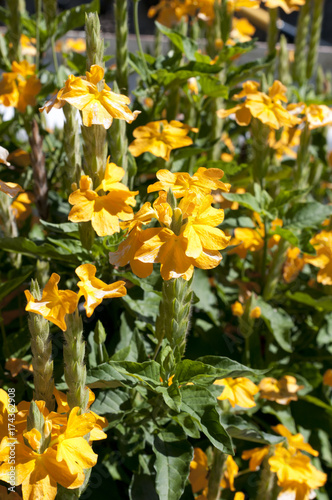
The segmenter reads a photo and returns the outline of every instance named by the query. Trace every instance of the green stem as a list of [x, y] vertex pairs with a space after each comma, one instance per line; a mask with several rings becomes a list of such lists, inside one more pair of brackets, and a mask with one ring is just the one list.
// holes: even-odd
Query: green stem
[[279, 243], [278, 248], [275, 254], [271, 265], [269, 271], [265, 284], [263, 291], [263, 299], [267, 301], [273, 297], [276, 287], [279, 281], [282, 268], [285, 261], [286, 252], [290, 245], [285, 239], [281, 239]]
[[37, 0], [35, 1], [36, 13], [36, 72], [38, 75], [40, 60], [40, 29], [41, 9], [41, 0]]
[[116, 22], [116, 80], [122, 94], [123, 93], [128, 94], [128, 75], [129, 73], [128, 60], [128, 9], [127, 0], [115, 0], [114, 7], [114, 14]]
[[310, 79], [315, 71], [318, 57], [322, 25], [324, 10], [324, 0], [314, 0], [314, 5], [309, 45], [307, 63], [307, 79]]
[[60, 89], [62, 87], [62, 83], [60, 80], [59, 72], [59, 68], [57, 56], [56, 52], [54, 36], [52, 34], [51, 41], [52, 57], [53, 59], [54, 69], [56, 76], [57, 81], [57, 85]]
[[134, 0], [134, 26], [136, 37], [138, 49], [141, 57], [141, 61], [144, 67], [146, 74], [146, 79], [148, 83], [150, 79], [149, 76], [149, 70], [146, 61], [141, 41], [139, 25], [138, 10], [138, 5], [140, 0]]
[[306, 2], [301, 8], [298, 20], [295, 44], [295, 49], [293, 69], [293, 79], [301, 86], [306, 83], [306, 78], [307, 56], [306, 51], [310, 20], [310, 10], [311, 0], [306, 0]]
[[213, 461], [209, 476], [207, 500], [219, 500], [221, 491], [220, 484], [224, 473], [226, 462], [226, 456], [218, 449], [214, 448]]
[[276, 46], [278, 38], [278, 34], [279, 32], [277, 24], [278, 18], [278, 8], [273, 8], [269, 9], [269, 18], [270, 16], [269, 23], [267, 39], [268, 51], [268, 55], [270, 55], [274, 54], [276, 50]]
[[263, 250], [262, 267], [261, 271], [262, 277], [263, 282], [265, 282], [266, 270], [267, 262], [267, 258], [268, 238], [268, 229], [266, 216], [263, 217], [264, 231], [264, 243]]

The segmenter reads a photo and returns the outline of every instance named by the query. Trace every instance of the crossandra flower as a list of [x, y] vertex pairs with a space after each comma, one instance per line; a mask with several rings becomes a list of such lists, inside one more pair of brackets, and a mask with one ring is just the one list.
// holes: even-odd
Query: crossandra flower
[[118, 281], [108, 285], [95, 276], [97, 268], [91, 264], [83, 264], [75, 270], [81, 281], [77, 282], [80, 289], [79, 295], [84, 295], [86, 302], [85, 300], [84, 306], [86, 311], [87, 317], [91, 317], [95, 309], [105, 298], [121, 297], [127, 294], [124, 281]]
[[25, 310], [31, 312], [42, 315], [46, 319], [55, 324], [65, 332], [67, 328], [65, 321], [65, 315], [73, 313], [76, 309], [78, 301], [78, 297], [77, 294], [70, 290], [58, 290], [58, 284], [60, 280], [60, 276], [54, 272], [50, 278], [43, 291], [41, 300], [35, 299], [29, 291], [25, 289], [25, 295], [28, 302]]
[[244, 460], [249, 460], [249, 468], [252, 472], [258, 470], [262, 463], [264, 459], [269, 453], [270, 446], [264, 446], [262, 447], [258, 447], [250, 450], [246, 450], [242, 452], [242, 454], [241, 458]]
[[233, 17], [232, 22], [232, 28], [230, 32], [230, 38], [237, 41], [242, 43], [250, 41], [256, 30], [254, 26], [245, 18], [239, 18]]
[[191, 192], [201, 195], [207, 195], [211, 193], [211, 191], [219, 190], [228, 192], [230, 189], [230, 184], [225, 184], [220, 180], [224, 174], [222, 170], [214, 168], [207, 169], [204, 167], [199, 167], [196, 173], [192, 177], [186, 172], [181, 172], [173, 173], [165, 169], [159, 170], [156, 175], [159, 180], [160, 181], [148, 186], [148, 193], [154, 192], [162, 190], [167, 192], [170, 188], [176, 198], [180, 198]]
[[287, 156], [295, 159], [297, 156], [297, 152], [292, 148], [297, 148], [300, 143], [301, 129], [294, 127], [292, 128], [284, 127], [280, 137], [277, 141], [276, 134], [274, 129], [271, 130], [268, 138], [268, 142], [270, 147], [275, 150], [276, 154], [275, 155], [278, 160], [280, 160], [285, 156]]
[[16, 220], [20, 221], [24, 221], [31, 214], [32, 210], [31, 205], [34, 201], [34, 197], [33, 193], [29, 192], [23, 192], [18, 195], [16, 199], [12, 202], [11, 207]]
[[317, 279], [318, 283], [325, 285], [332, 285], [332, 232], [326, 231], [322, 231], [322, 232], [313, 237], [310, 242], [314, 247], [316, 251], [316, 255], [315, 256], [307, 254], [304, 255], [304, 259], [305, 263], [307, 263], [320, 268], [320, 269], [317, 275]]
[[258, 387], [251, 381], [247, 378], [243, 377], [239, 377], [234, 379], [232, 378], [219, 379], [214, 381], [214, 385], [220, 385], [225, 386], [221, 394], [217, 399], [222, 401], [224, 400], [228, 400], [232, 407], [239, 406], [243, 408], [251, 408], [257, 405], [254, 400], [254, 396], [259, 391]]
[[297, 11], [305, 4], [305, 0], [263, 0], [265, 4], [268, 8], [272, 9], [280, 7], [286, 14], [290, 14], [292, 12]]
[[61, 40], [57, 41], [56, 46], [56, 51], [59, 52], [70, 52], [74, 51], [75, 52], [82, 53], [86, 51], [86, 43], [85, 39], [81, 38], [66, 38], [65, 40]]
[[21, 51], [23, 56], [36, 56], [37, 51], [36, 48], [36, 39], [34, 38], [30, 38], [24, 34], [21, 34], [20, 41], [21, 47]]
[[234, 480], [238, 472], [239, 468], [235, 461], [230, 454], [229, 456], [228, 454], [226, 461], [226, 468], [222, 479], [220, 485], [223, 488], [228, 488], [232, 491], [235, 491], [234, 482]]
[[257, 319], [261, 317], [261, 308], [259, 306], [255, 306], [250, 312], [249, 317], [253, 319]]
[[260, 397], [266, 399], [270, 401], [276, 401], [278, 404], [285, 405], [289, 404], [291, 401], [295, 401], [298, 399], [297, 392], [305, 387], [298, 385], [295, 377], [288, 375], [286, 375], [278, 380], [271, 377], [263, 378], [259, 384]]
[[170, 157], [170, 154], [173, 149], [184, 147], [193, 144], [193, 140], [187, 135], [190, 130], [197, 132], [197, 129], [192, 129], [187, 125], [175, 120], [168, 122], [164, 120], [152, 122], [137, 128], [132, 132], [135, 139], [129, 146], [129, 150], [134, 157], [137, 157], [145, 152], [149, 152], [168, 161]]
[[238, 301], [237, 301], [231, 305], [232, 313], [235, 316], [241, 317], [244, 313], [244, 310], [242, 304]]
[[[127, 237], [127, 241], [121, 243], [118, 251], [110, 255], [110, 262], [116, 265], [124, 265], [130, 261], [133, 271], [140, 277], [145, 277], [152, 273], [153, 263], [161, 263], [161, 275], [164, 280], [181, 277], [189, 281], [195, 266], [204, 269], [212, 269], [220, 263], [221, 257], [219, 250], [226, 247], [230, 238], [219, 229], [215, 227], [223, 221], [224, 214], [222, 209], [214, 209], [211, 205], [213, 199], [211, 195], [197, 196], [197, 192], [190, 190], [177, 206], [172, 207], [168, 201], [166, 191], [160, 191], [159, 196], [153, 207], [155, 213], [151, 213], [151, 205], [146, 205], [140, 216], [133, 220], [133, 226]], [[199, 186], [205, 178], [210, 191], [216, 180], [204, 170], [196, 179]], [[160, 227], [142, 229], [143, 220], [147, 216], [146, 222], [153, 217], [159, 219]], [[183, 197], [183, 184], [179, 183], [178, 195]], [[179, 178], [172, 178], [172, 182], [178, 182]], [[129, 220], [125, 225], [132, 225]], [[175, 196], [174, 201], [176, 206]]]
[[323, 379], [323, 384], [328, 386], [332, 387], [332, 369], [328, 369], [324, 374]]
[[[128, 106], [130, 99], [126, 96], [112, 92], [109, 86], [103, 81], [104, 73], [104, 69], [97, 65], [92, 65], [89, 72], [87, 71], [85, 77], [70, 75], [65, 83], [65, 86], [49, 101], [39, 111], [47, 110], [47, 114], [53, 107], [60, 108], [67, 102], [82, 112], [83, 125], [88, 127], [94, 125], [102, 125], [106, 130], [110, 127], [114, 118], [124, 120], [128, 123], [134, 121], [140, 112], [138, 111], [131, 112]], [[97, 85], [99, 82], [103, 82], [103, 89], [99, 91]]]
[[217, 111], [217, 115], [221, 118], [225, 118], [235, 113], [235, 119], [238, 124], [242, 126], [246, 126], [250, 124], [252, 117], [256, 118], [273, 129], [279, 130], [282, 126], [292, 127], [301, 122], [301, 119], [297, 117], [282, 106], [282, 102], [287, 103], [287, 99], [286, 95], [287, 89], [280, 81], [275, 81], [269, 89], [268, 94], [258, 91], [259, 83], [252, 81], [243, 82], [243, 90], [238, 94], [233, 97], [237, 99], [245, 98], [245, 101], [230, 109]]
[[32, 372], [33, 372], [33, 368], [32, 364], [28, 362], [23, 360], [23, 359], [11, 357], [6, 361], [5, 366], [5, 370], [9, 371], [12, 377], [16, 377], [22, 370], [26, 370]]
[[18, 194], [23, 192], [23, 189], [17, 183], [9, 182], [5, 182], [1, 180], [0, 181], [0, 191], [12, 198], [16, 197]]
[[209, 473], [207, 455], [199, 448], [194, 448], [194, 455], [193, 459], [190, 464], [190, 468], [189, 481], [191, 485], [193, 493], [197, 493], [205, 489], [208, 485], [208, 471]]
[[[125, 221], [133, 218], [133, 211], [131, 207], [135, 206], [136, 202], [134, 197], [138, 192], [132, 192], [123, 184], [119, 182], [125, 174], [123, 169], [108, 161], [106, 168], [105, 177], [101, 184], [93, 191], [91, 178], [85, 175], [81, 177], [79, 189], [75, 190], [69, 197], [69, 202], [73, 207], [69, 214], [68, 219], [73, 222], [84, 222], [91, 221], [92, 225], [98, 236], [102, 236], [111, 235], [120, 231], [120, 219]], [[108, 194], [100, 196], [97, 192], [101, 190], [110, 192]]]
[[35, 106], [36, 102], [36, 97], [41, 88], [41, 82], [35, 74], [36, 67], [32, 64], [30, 64], [26, 61], [18, 62], [14, 61], [12, 64], [12, 72], [3, 73], [0, 83], [0, 102], [5, 106], [11, 106], [23, 113], [25, 112], [28, 105]]
[[294, 454], [289, 450], [282, 446], [277, 446], [273, 455], [268, 460], [271, 471], [276, 473], [278, 478], [278, 485], [282, 488], [282, 492], [292, 492], [296, 494], [296, 498], [305, 500], [309, 500], [311, 491], [324, 485], [327, 479], [326, 475], [314, 467], [310, 462], [310, 458], [302, 453], [298, 452]]
[[303, 268], [305, 263], [304, 259], [300, 255], [301, 252], [299, 248], [295, 247], [292, 247], [287, 250], [287, 258], [284, 264], [283, 269], [283, 277], [286, 283], [290, 283], [296, 279], [300, 272]]
[[304, 443], [304, 437], [299, 433], [293, 436], [290, 431], [286, 427], [281, 424], [277, 424], [279, 425], [272, 427], [273, 430], [279, 434], [287, 439], [288, 449], [291, 453], [295, 454], [299, 450], [304, 451], [316, 457], [320, 454], [317, 451], [313, 449], [309, 443]]
[[[246, 228], [236, 228], [234, 231], [234, 238], [231, 238], [230, 245], [238, 245], [229, 251], [229, 254], [238, 254], [242, 258], [246, 257], [248, 250], [255, 252], [263, 248], [264, 242], [265, 228], [258, 213], [254, 213], [253, 217], [256, 224], [256, 229]], [[271, 248], [280, 241], [280, 236], [276, 234], [269, 238], [268, 247]], [[271, 229], [273, 232], [277, 226], [282, 227], [282, 220], [277, 218], [271, 224]]]

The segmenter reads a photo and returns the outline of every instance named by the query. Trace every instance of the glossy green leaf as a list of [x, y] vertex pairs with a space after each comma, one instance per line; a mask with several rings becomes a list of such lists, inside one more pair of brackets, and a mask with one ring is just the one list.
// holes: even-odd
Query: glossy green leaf
[[291, 339], [291, 330], [294, 326], [293, 322], [291, 318], [283, 309], [279, 308], [274, 308], [269, 304], [265, 302], [260, 298], [258, 298], [257, 303], [261, 310], [261, 316], [274, 338], [281, 348], [288, 352], [292, 352]]

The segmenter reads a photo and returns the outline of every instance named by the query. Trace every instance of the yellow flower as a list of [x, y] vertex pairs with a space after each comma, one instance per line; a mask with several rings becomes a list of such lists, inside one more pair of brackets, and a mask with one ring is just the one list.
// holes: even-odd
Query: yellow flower
[[2, 74], [3, 78], [0, 82], [0, 102], [6, 106], [12, 106], [16, 108], [21, 112], [25, 112], [28, 105], [34, 106], [36, 103], [36, 96], [39, 92], [41, 88], [41, 83], [35, 74], [36, 67], [26, 61], [18, 62], [14, 61], [12, 64], [12, 72]]
[[8, 159], [8, 161], [12, 162], [15, 165], [21, 167], [25, 167], [31, 164], [30, 154], [29, 153], [20, 148], [18, 148], [9, 154]]
[[188, 88], [192, 95], [193, 94], [198, 95], [199, 93], [198, 85], [197, 83], [197, 79], [194, 77], [192, 77], [187, 80], [187, 84]]
[[300, 142], [301, 129], [295, 127], [291, 128], [286, 127], [282, 130], [281, 137], [276, 141], [276, 135], [275, 130], [271, 130], [269, 136], [268, 141], [271, 148], [275, 149], [276, 153], [276, 158], [280, 160], [285, 156], [288, 156], [295, 159], [297, 157], [297, 153], [291, 148], [296, 148], [299, 146]]
[[297, 11], [305, 4], [305, 0], [263, 0], [266, 6], [271, 9], [280, 7], [286, 14], [290, 14], [292, 12]]
[[149, 152], [168, 161], [170, 157], [170, 152], [174, 149], [191, 145], [193, 142], [191, 138], [187, 136], [190, 127], [178, 121], [174, 120], [168, 123], [166, 119], [160, 121], [150, 122], [144, 126], [140, 126], [133, 131], [134, 141], [130, 144], [129, 149], [132, 155], [136, 157], [145, 152]]
[[67, 52], [78, 52], [78, 53], [87, 51], [86, 50], [86, 41], [82, 38], [67, 38], [63, 41], [58, 41], [56, 44], [56, 51], [58, 52], [62, 51]]
[[16, 198], [11, 205], [11, 208], [13, 212], [16, 219], [22, 221], [26, 219], [31, 213], [32, 212], [31, 205], [34, 201], [34, 197], [33, 193], [29, 192], [24, 192], [20, 194]]
[[[126, 220], [130, 220], [133, 216], [133, 211], [131, 206], [135, 206], [136, 202], [134, 197], [138, 192], [132, 192], [123, 184], [119, 182], [125, 174], [124, 170], [113, 163], [107, 163], [105, 177], [101, 184], [96, 190], [92, 190], [92, 181], [90, 177], [86, 176], [82, 176], [80, 182], [80, 188], [69, 195], [69, 203], [74, 205], [69, 214], [68, 219], [73, 222], [84, 222], [91, 221], [92, 225], [98, 236], [104, 236], [113, 234], [120, 231], [120, 223], [119, 219]], [[111, 191], [106, 195], [98, 196], [97, 190]]]
[[235, 491], [234, 482], [234, 480], [237, 474], [239, 469], [236, 463], [230, 454], [229, 456], [228, 454], [226, 461], [226, 469], [224, 473], [224, 475], [221, 481], [220, 486], [223, 488], [228, 488], [232, 491]]
[[325, 285], [332, 285], [332, 232], [322, 231], [322, 232], [313, 237], [310, 242], [314, 247], [316, 251], [316, 256], [312, 256], [307, 254], [304, 255], [304, 262], [315, 266], [321, 269], [319, 270], [317, 277], [317, 281]]
[[21, 34], [20, 40], [21, 46], [21, 51], [23, 56], [35, 56], [37, 52], [35, 44], [36, 44], [36, 39], [34, 38], [30, 38], [24, 34]]
[[225, 184], [219, 180], [223, 177], [224, 173], [222, 170], [214, 168], [207, 169], [204, 167], [199, 167], [196, 173], [192, 176], [185, 172], [181, 172], [173, 173], [165, 169], [159, 170], [156, 175], [159, 180], [160, 181], [148, 186], [147, 193], [155, 192], [161, 190], [167, 191], [171, 188], [175, 197], [179, 198], [184, 196], [191, 192], [202, 195], [206, 195], [217, 189], [228, 192], [230, 188], [230, 184]]
[[319, 488], [325, 484], [327, 477], [326, 475], [314, 467], [310, 462], [310, 458], [299, 452], [293, 454], [288, 450], [282, 446], [278, 446], [275, 451], [273, 456], [269, 458], [269, 463], [271, 471], [276, 473], [278, 478], [278, 485], [282, 487], [282, 492], [290, 491], [296, 494], [296, 499], [301, 500], [309, 500], [309, 495], [312, 489]]
[[235, 379], [231, 378], [219, 379], [214, 382], [215, 385], [221, 385], [225, 386], [222, 393], [217, 399], [222, 401], [227, 399], [234, 408], [236, 404], [237, 405], [243, 408], [251, 408], [256, 406], [253, 396], [259, 391], [258, 387], [251, 381], [247, 378], [243, 377], [240, 377]]
[[31, 312], [42, 315], [46, 319], [55, 324], [65, 332], [67, 328], [65, 321], [65, 315], [73, 313], [77, 307], [78, 299], [77, 294], [70, 290], [58, 290], [58, 284], [60, 280], [60, 276], [55, 273], [53, 273], [50, 278], [43, 291], [41, 300], [36, 300], [28, 290], [25, 291], [25, 295], [28, 301], [27, 305], [25, 310]]
[[[103, 80], [104, 74], [104, 69], [97, 65], [93, 65], [84, 77], [76, 77], [70, 75], [63, 88], [49, 101], [39, 110], [49, 112], [53, 107], [60, 108], [67, 102], [82, 112], [83, 124], [88, 127], [94, 125], [101, 125], [107, 130], [113, 122], [113, 118], [122, 119], [129, 123], [135, 120], [140, 111], [131, 112], [127, 105], [130, 103], [130, 99], [124, 95], [114, 93]], [[96, 84], [103, 81], [103, 90], [99, 91]]]
[[242, 492], [236, 492], [234, 498], [234, 500], [245, 500], [245, 494]]
[[263, 378], [259, 384], [260, 397], [272, 401], [276, 401], [278, 404], [285, 405], [289, 404], [291, 401], [295, 401], [298, 399], [297, 394], [299, 390], [303, 389], [304, 386], [297, 385], [296, 378], [289, 375], [287, 375], [278, 380], [271, 377]]
[[244, 310], [242, 304], [238, 301], [237, 301], [231, 305], [232, 313], [235, 316], [241, 317], [244, 313]]
[[193, 493], [196, 493], [206, 488], [208, 484], [208, 464], [207, 455], [199, 448], [194, 448], [194, 456], [192, 462], [191, 460], [190, 469], [189, 479], [192, 489]]
[[250, 124], [252, 116], [256, 118], [273, 129], [277, 130], [283, 126], [292, 127], [302, 121], [282, 106], [281, 101], [287, 103], [287, 99], [286, 95], [287, 89], [280, 81], [275, 81], [269, 89], [268, 94], [258, 91], [259, 83], [252, 81], [248, 81], [243, 84], [243, 90], [238, 94], [233, 96], [236, 100], [245, 97], [245, 101], [230, 109], [217, 111], [217, 115], [221, 118], [227, 117], [234, 113], [236, 122], [242, 126], [246, 126]]
[[230, 38], [238, 41], [242, 43], [245, 42], [250, 41], [256, 30], [254, 26], [245, 18], [239, 19], [233, 16], [232, 23], [232, 28], [230, 34]]
[[332, 124], [332, 109], [324, 105], [311, 104], [311, 105], [306, 107], [305, 110], [306, 121], [308, 122], [309, 128], [310, 130], [330, 125]]
[[163, 279], [168, 280], [173, 278], [182, 277], [187, 280], [191, 278], [194, 266], [204, 269], [210, 269], [216, 267], [220, 262], [222, 257], [218, 250], [226, 247], [230, 238], [225, 235], [221, 230], [215, 227], [222, 222], [224, 215], [222, 210], [211, 207], [212, 195], [208, 195], [198, 201], [195, 194], [191, 194], [182, 199], [178, 207], [173, 210], [168, 203], [159, 203], [154, 205], [159, 221], [165, 227], [148, 229], [144, 231], [145, 242], [140, 247], [136, 253], [134, 258], [144, 263], [161, 263], [160, 273]]
[[127, 291], [126, 290], [124, 281], [118, 281], [108, 285], [99, 279], [95, 277], [96, 271], [96, 267], [91, 264], [83, 264], [76, 269], [75, 271], [81, 280], [77, 284], [80, 289], [80, 295], [84, 295], [86, 301], [84, 305], [86, 311], [87, 317], [90, 317], [93, 313], [95, 309], [105, 298], [120, 297], [126, 295]]
[[260, 318], [261, 314], [261, 308], [258, 306], [254, 307], [250, 312], [250, 318], [256, 319]]
[[243, 8], [249, 8], [258, 9], [260, 5], [260, 0], [227, 0], [227, 9], [228, 13], [232, 13], [232, 12], [241, 10]]
[[324, 374], [323, 379], [323, 384], [332, 387], [332, 369], [328, 369]]
[[292, 247], [287, 250], [287, 259], [285, 262], [283, 269], [283, 277], [286, 283], [290, 283], [295, 280], [302, 269], [305, 263], [304, 259], [300, 255], [300, 249], [296, 247]]
[[272, 427], [273, 430], [279, 434], [287, 439], [288, 447], [288, 451], [293, 454], [300, 450], [304, 451], [316, 457], [320, 454], [310, 446], [310, 444], [304, 442], [303, 436], [299, 433], [293, 436], [290, 431], [286, 427], [281, 424], [277, 424], [279, 425]]
[[242, 452], [242, 459], [245, 460], [249, 460], [249, 470], [254, 471], [258, 470], [264, 459], [269, 453], [269, 446], [265, 446], [263, 447], [258, 447], [250, 450], [246, 450]]
[[[253, 217], [256, 224], [256, 229], [246, 228], [236, 228], [234, 231], [234, 238], [231, 238], [230, 245], [238, 245], [229, 251], [230, 255], [236, 253], [242, 258], [246, 257], [248, 250], [255, 252], [263, 248], [264, 242], [265, 229], [260, 217], [257, 213], [253, 213]], [[279, 242], [281, 236], [277, 235], [273, 235], [268, 242], [269, 249]], [[276, 219], [272, 222], [271, 227], [272, 231], [278, 226], [282, 227], [283, 223], [281, 219]]]

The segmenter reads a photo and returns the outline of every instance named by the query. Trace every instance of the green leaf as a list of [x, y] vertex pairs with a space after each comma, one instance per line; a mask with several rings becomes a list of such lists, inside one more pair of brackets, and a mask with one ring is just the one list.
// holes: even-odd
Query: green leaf
[[332, 212], [332, 206], [319, 203], [320, 202], [312, 201], [313, 202], [299, 203], [295, 204], [287, 213], [284, 220], [284, 227], [290, 226], [298, 228], [315, 228], [321, 224], [325, 219], [331, 216]]
[[283, 309], [279, 308], [275, 308], [263, 301], [263, 299], [259, 297], [257, 300], [257, 304], [261, 310], [261, 316], [274, 338], [281, 348], [288, 352], [292, 352], [291, 339], [291, 335], [290, 337], [291, 330], [294, 326], [293, 322], [291, 318]]
[[299, 245], [299, 241], [297, 237], [293, 232], [292, 230], [279, 227], [280, 226], [276, 226], [274, 230], [273, 229], [273, 234], [277, 234], [290, 243], [294, 246], [298, 246]]
[[193, 448], [187, 440], [186, 436], [180, 428], [174, 425], [169, 425], [166, 430], [159, 430], [154, 439], [153, 448], [156, 458], [154, 466], [156, 473], [156, 490], [159, 496], [160, 500], [178, 500], [182, 496], [189, 473], [190, 467], [190, 463], [193, 457]]
[[176, 423], [180, 425], [186, 434], [187, 435], [195, 439], [199, 439], [200, 437], [200, 431], [198, 425], [192, 417], [186, 413], [180, 413], [175, 415], [171, 415], [171, 417]]
[[206, 75], [206, 76], [201, 75], [199, 78], [199, 83], [203, 94], [210, 97], [219, 97], [228, 98], [228, 87], [221, 84], [220, 80], [214, 77]]
[[79, 6], [66, 10], [60, 14], [57, 18], [58, 24], [55, 34], [55, 38], [56, 40], [60, 38], [68, 32], [68, 31], [84, 26], [85, 22], [85, 14], [91, 12], [99, 12], [100, 8], [99, 0], [94, 0], [89, 4], [85, 3]]
[[221, 421], [224, 426], [231, 437], [237, 439], [258, 443], [265, 444], [269, 444], [273, 445], [284, 441], [285, 439], [281, 436], [277, 436], [263, 432], [258, 429], [252, 424], [239, 416], [223, 413], [221, 417]]
[[318, 297], [309, 295], [309, 293], [300, 292], [296, 292], [292, 294], [290, 291], [286, 293], [287, 298], [312, 307], [320, 311], [332, 312], [332, 304], [331, 297], [329, 296]]
[[88, 370], [87, 377], [87, 384], [92, 388], [105, 388], [118, 387], [119, 385], [130, 386], [140, 382], [143, 385], [148, 386], [152, 389], [160, 385], [160, 365], [156, 362], [152, 360], [141, 363], [126, 361], [111, 361], [102, 364], [95, 368]]
[[216, 398], [211, 394], [209, 390], [203, 387], [193, 385], [191, 386], [185, 386], [181, 387], [182, 401], [181, 406], [181, 410], [187, 413], [198, 423], [201, 430], [207, 437], [213, 445], [221, 451], [227, 454], [234, 454], [232, 443], [228, 434], [221, 424], [220, 421], [220, 416], [217, 409]]
[[257, 77], [257, 72], [269, 66], [271, 62], [274, 58], [273, 56], [266, 56], [268, 57], [258, 59], [255, 61], [246, 63], [242, 65], [238, 66], [232, 71], [228, 71], [227, 76], [226, 84], [232, 84], [232, 86], [236, 85], [237, 83], [242, 82], [248, 79]]
[[129, 393], [124, 391], [121, 387], [116, 389], [106, 390], [101, 391], [97, 396], [91, 408], [95, 412], [100, 415], [107, 415], [108, 422], [112, 427], [118, 423], [123, 417], [127, 413], [131, 411], [131, 397]]
[[306, 189], [284, 190], [281, 191], [273, 201], [271, 205], [274, 208], [280, 209], [278, 208], [280, 208], [291, 201], [294, 202], [296, 198], [297, 198], [303, 195], [308, 192], [308, 191], [307, 187]]
[[46, 222], [48, 221], [40, 220], [41, 225], [52, 232], [66, 234], [74, 233], [78, 233], [79, 231], [79, 227], [78, 223], [66, 222], [68, 223], [61, 223], [57, 224]]
[[29, 271], [24, 274], [23, 275], [0, 284], [0, 302], [8, 295], [13, 291], [17, 289], [31, 274], [33, 270], [33, 268], [32, 267]]
[[129, 488], [129, 496], [130, 500], [159, 500], [159, 496], [156, 492], [154, 483], [153, 479], [150, 475], [144, 474], [134, 474]]
[[55, 248], [51, 245], [47, 243], [43, 243], [38, 245], [35, 242], [24, 237], [10, 238], [0, 238], [0, 249], [5, 251], [19, 253], [34, 258], [43, 257], [47, 259], [53, 259], [67, 262], [68, 263], [76, 264], [80, 261], [77, 254], [65, 248]]
[[195, 54], [198, 49], [197, 42], [179, 33], [177, 33], [156, 21], [155, 23], [160, 32], [169, 38], [174, 45], [178, 48], [181, 53], [184, 53], [189, 60], [195, 60]]

